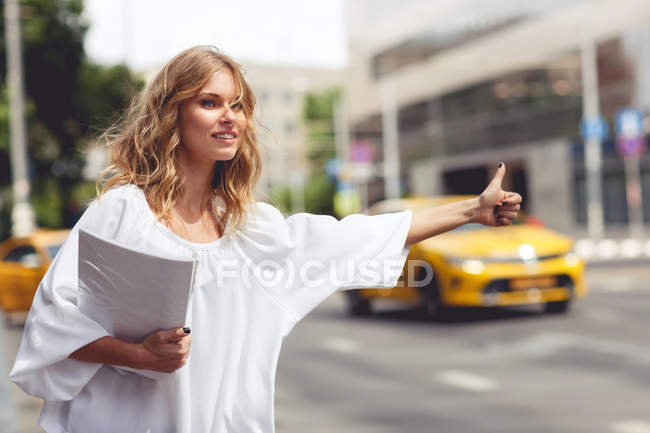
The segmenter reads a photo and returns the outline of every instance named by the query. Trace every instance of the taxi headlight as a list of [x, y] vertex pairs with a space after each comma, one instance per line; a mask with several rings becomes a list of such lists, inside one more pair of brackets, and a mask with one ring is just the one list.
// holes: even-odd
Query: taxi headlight
[[579, 256], [572, 250], [565, 255], [564, 260], [565, 260], [565, 264], [570, 267], [574, 267], [580, 264], [581, 260]]
[[577, 248], [575, 243], [573, 243], [570, 250], [564, 255], [564, 259], [565, 263], [568, 267], [574, 267], [579, 265], [583, 260]]
[[483, 273], [485, 268], [483, 261], [477, 259], [457, 258], [452, 258], [448, 260], [454, 265], [462, 269], [463, 272], [474, 275], [479, 275]]

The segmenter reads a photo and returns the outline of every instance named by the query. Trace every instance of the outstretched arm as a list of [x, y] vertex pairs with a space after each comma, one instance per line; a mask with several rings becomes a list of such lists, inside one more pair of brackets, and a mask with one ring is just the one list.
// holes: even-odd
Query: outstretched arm
[[412, 244], [448, 231], [468, 223], [479, 223], [490, 226], [503, 226], [512, 224], [512, 220], [517, 216], [522, 198], [518, 193], [503, 191], [501, 186], [505, 171], [505, 164], [500, 162], [497, 171], [493, 179], [480, 196], [470, 199], [430, 208], [413, 212], [411, 226], [405, 243], [407, 247]]

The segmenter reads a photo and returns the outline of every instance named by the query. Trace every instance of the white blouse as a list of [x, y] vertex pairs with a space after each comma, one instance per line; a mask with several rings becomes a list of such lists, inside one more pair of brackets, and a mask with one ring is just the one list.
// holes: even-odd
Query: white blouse
[[[45, 400], [39, 423], [49, 433], [96, 433], [105, 432], [158, 433], [231, 433], [274, 432], [274, 381], [281, 344], [296, 323], [336, 290], [363, 287], [395, 287], [408, 253], [404, 246], [411, 219], [410, 211], [375, 216], [351, 215], [339, 221], [332, 217], [301, 213], [285, 218], [276, 208], [261, 202], [255, 205], [245, 229], [210, 243], [196, 243], [180, 238], [155, 218], [141, 189], [131, 184], [112, 189], [91, 204], [73, 229], [38, 287], [25, 327], [22, 343], [10, 376], [27, 393]], [[156, 381], [106, 365], [77, 361], [67, 357], [77, 349], [108, 334], [99, 324], [76, 309], [77, 279], [77, 248], [79, 227], [143, 251], [199, 259], [190, 308], [192, 343], [187, 364], [167, 380]]]

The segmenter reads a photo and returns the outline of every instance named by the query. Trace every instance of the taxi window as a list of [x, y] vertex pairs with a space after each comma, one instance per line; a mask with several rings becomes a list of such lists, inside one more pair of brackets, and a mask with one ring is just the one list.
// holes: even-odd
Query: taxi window
[[34, 247], [30, 245], [23, 245], [15, 248], [8, 253], [3, 259], [3, 261], [8, 262], [15, 262], [25, 266], [32, 267], [37, 267], [41, 265], [40, 259]]
[[59, 250], [62, 245], [63, 244], [53, 244], [55, 245], [51, 245], [47, 246], [47, 250], [49, 255], [52, 259], [55, 257]]

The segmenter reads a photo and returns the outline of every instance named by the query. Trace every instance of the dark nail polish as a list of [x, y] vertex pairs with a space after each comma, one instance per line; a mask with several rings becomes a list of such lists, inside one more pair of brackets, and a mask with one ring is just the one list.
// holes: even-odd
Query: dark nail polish
[[503, 164], [503, 162], [499, 162], [498, 164], [498, 168], [501, 168]]
[[505, 201], [503, 202], [502, 203], [503, 206], [507, 206], [508, 204], [509, 203]]
[[500, 205], [495, 205], [493, 209], [493, 213], [496, 215], [499, 211], [500, 209]]
[[185, 334], [189, 334], [191, 333], [191, 329], [188, 327], [184, 327], [183, 330]]

